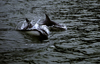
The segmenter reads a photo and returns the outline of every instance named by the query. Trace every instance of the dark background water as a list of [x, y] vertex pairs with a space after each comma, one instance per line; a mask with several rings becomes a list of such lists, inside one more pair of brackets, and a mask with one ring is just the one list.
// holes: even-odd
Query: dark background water
[[[100, 62], [100, 1], [98, 0], [56, 0], [0, 0], [0, 64], [99, 64]], [[41, 43], [31, 38], [30, 36], [20, 32], [14, 30], [18, 22], [25, 20], [25, 18], [29, 18], [28, 19], [37, 21], [40, 18], [45, 19], [45, 17], [44, 13], [47, 13], [51, 19], [58, 23], [61, 23], [66, 25], [68, 29], [67, 31], [55, 32], [51, 32], [48, 40], [43, 41], [43, 43]]]

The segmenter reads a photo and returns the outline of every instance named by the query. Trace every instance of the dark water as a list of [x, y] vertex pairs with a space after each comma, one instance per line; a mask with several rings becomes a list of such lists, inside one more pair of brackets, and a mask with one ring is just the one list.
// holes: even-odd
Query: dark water
[[[100, 1], [98, 0], [58, 0], [60, 1], [56, 0], [0, 0], [0, 64], [100, 64]], [[44, 13], [47, 13], [50, 17], [50, 18], [56, 22], [61, 23], [66, 25], [68, 29], [67, 31], [57, 32], [51, 32], [48, 40], [43, 41], [43, 43], [41, 43], [30, 37], [30, 36], [14, 30], [18, 22], [23, 21], [26, 17], [30, 19], [30, 20], [34, 19], [36, 21], [40, 18], [45, 19], [45, 17]]]

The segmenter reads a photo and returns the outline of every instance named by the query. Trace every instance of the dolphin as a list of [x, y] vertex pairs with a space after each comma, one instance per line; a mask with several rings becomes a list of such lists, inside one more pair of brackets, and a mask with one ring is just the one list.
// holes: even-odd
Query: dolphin
[[46, 17], [42, 24], [48, 26], [50, 30], [54, 31], [58, 31], [67, 30], [67, 27], [65, 25], [59, 24], [51, 20], [50, 19], [46, 13], [45, 15]]
[[55, 25], [59, 25], [55, 22], [50, 20], [50, 19], [46, 13], [45, 15], [46, 17], [44, 21], [43, 20], [43, 25], [51, 26]]
[[[35, 36], [35, 37], [39, 37], [40, 40], [45, 40], [48, 39], [49, 31], [48, 27], [46, 25], [42, 25], [41, 26], [38, 23], [40, 21], [40, 19], [33, 26], [32, 22], [27, 19], [26, 17], [25, 21], [21, 25], [19, 30], [19, 27], [18, 28], [19, 31], [23, 31], [28, 34], [28, 35]], [[18, 26], [19, 26], [19, 25]]]

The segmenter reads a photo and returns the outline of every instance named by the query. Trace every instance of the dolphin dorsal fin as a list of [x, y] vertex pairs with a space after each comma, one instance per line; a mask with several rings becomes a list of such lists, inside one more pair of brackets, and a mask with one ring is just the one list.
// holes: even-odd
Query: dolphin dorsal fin
[[26, 22], [29, 23], [31, 22], [27, 19], [29, 18], [26, 18]]
[[32, 25], [28, 19], [29, 18], [26, 18], [26, 22], [27, 22], [29, 28], [33, 27], [32, 26]]
[[46, 18], [47, 21], [51, 21], [47, 14], [45, 14]]

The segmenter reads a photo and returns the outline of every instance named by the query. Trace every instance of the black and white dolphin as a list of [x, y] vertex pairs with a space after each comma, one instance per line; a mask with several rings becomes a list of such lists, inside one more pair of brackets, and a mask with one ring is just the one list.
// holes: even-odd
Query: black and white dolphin
[[30, 21], [26, 18], [25, 22], [24, 20], [22, 24], [20, 23], [18, 23], [22, 25], [18, 26], [20, 25], [17, 26], [17, 30], [23, 31], [32, 36], [40, 37], [39, 38], [40, 40], [44, 40], [48, 39], [49, 31], [48, 27], [45, 25], [41, 25], [41, 26], [37, 23], [41, 20], [40, 19], [34, 24], [32, 24], [32, 21]]
[[67, 30], [67, 27], [65, 25], [59, 24], [51, 20], [50, 19], [46, 13], [45, 15], [46, 17], [42, 24], [48, 26], [50, 30], [57, 31]]

